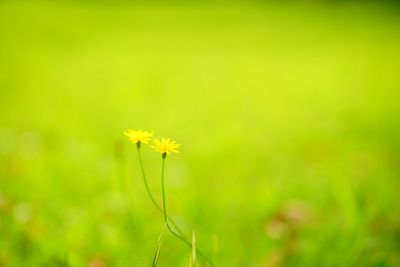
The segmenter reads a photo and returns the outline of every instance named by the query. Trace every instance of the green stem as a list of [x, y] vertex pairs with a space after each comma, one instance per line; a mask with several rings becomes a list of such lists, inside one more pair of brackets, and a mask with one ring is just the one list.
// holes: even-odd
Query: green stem
[[164, 234], [166, 226], [164, 225], [160, 232], [159, 238], [158, 241], [157, 249], [153, 259], [153, 262], [152, 267], [157, 267], [158, 261], [160, 254], [163, 240], [164, 236]]
[[156, 201], [151, 193], [151, 192], [148, 185], [144, 169], [143, 162], [140, 151], [140, 143], [137, 143], [137, 149], [139, 161], [140, 163], [143, 180], [148, 194], [152, 202], [160, 211], [162, 210], [161, 208]]
[[[144, 169], [144, 167], [143, 162], [140, 150], [140, 143], [138, 143], [137, 146], [138, 157], [139, 159], [142, 175], [146, 190], [151, 200], [154, 205], [159, 211], [163, 213], [163, 210], [157, 202], [153, 196], [151, 192], [149, 187]], [[183, 234], [175, 222], [170, 218], [169, 217], [169, 221], [170, 221], [172, 225], [180, 235], [184, 235]]]
[[[147, 192], [151, 200], [154, 205], [159, 211], [163, 213], [167, 228], [171, 234], [172, 234], [183, 242], [192, 249], [192, 244], [183, 237], [184, 236], [182, 232], [172, 218], [168, 216], [166, 212], [165, 205], [165, 201], [164, 178], [164, 168], [165, 158], [163, 155], [162, 172], [162, 181], [163, 201], [163, 205], [164, 209], [162, 209], [153, 196], [148, 185], [143, 162], [140, 150], [141, 146], [141, 143], [137, 143], [137, 150], [143, 179]], [[196, 247], [196, 251], [200, 257], [204, 260], [211, 266], [215, 266], [210, 259], [197, 248]], [[172, 224], [173, 228], [171, 227], [170, 223]]]
[[162, 195], [163, 199], [163, 210], [165, 223], [167, 226], [168, 228], [168, 220], [166, 206], [165, 196], [164, 181], [164, 174], [165, 160], [165, 156], [166, 154], [164, 152], [162, 159], [163, 157], [162, 163], [161, 180]]
[[[161, 183], [163, 200], [163, 204], [164, 220], [168, 230], [169, 230], [171, 234], [172, 234], [178, 238], [191, 248], [192, 248], [192, 244], [188, 241], [181, 235], [177, 233], [170, 227], [168, 218], [167, 214], [166, 203], [164, 180], [164, 169], [165, 165], [166, 153], [162, 153], [162, 162], [161, 179]], [[200, 257], [201, 257], [211, 266], [215, 266], [201, 251], [196, 248], [196, 250]]]

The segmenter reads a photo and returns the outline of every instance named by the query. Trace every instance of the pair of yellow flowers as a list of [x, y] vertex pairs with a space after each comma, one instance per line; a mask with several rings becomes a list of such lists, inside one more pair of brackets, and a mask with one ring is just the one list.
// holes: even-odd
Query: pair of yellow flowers
[[[172, 153], [170, 152], [178, 153], [179, 151], [180, 144], [178, 144], [174, 141], [169, 138], [165, 138], [157, 139], [157, 138], [153, 140], [153, 144], [151, 147], [156, 151], [164, 155], [168, 155]], [[153, 132], [144, 131], [142, 130], [132, 130], [128, 129], [128, 130], [124, 132], [124, 133], [133, 144], [139, 144], [143, 143], [146, 144], [151, 140], [153, 136]]]

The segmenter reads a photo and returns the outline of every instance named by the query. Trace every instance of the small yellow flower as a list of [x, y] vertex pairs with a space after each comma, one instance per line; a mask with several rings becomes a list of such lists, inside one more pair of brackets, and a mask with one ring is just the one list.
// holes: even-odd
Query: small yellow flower
[[178, 153], [179, 153], [179, 150], [180, 144], [178, 144], [174, 141], [169, 138], [161, 138], [161, 140], [157, 139], [154, 140], [153, 143], [155, 145], [151, 146], [156, 151], [162, 154], [163, 154], [163, 156], [171, 154], [171, 152]]
[[151, 132], [140, 130], [135, 131], [133, 130], [128, 129], [128, 130], [124, 132], [124, 133], [133, 144], [138, 144], [143, 143], [148, 144], [149, 141], [153, 135], [153, 132]]

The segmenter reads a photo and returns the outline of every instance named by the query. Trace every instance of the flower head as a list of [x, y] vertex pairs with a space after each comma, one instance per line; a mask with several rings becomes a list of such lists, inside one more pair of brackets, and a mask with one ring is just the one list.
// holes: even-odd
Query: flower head
[[153, 133], [151, 132], [140, 130], [135, 131], [133, 130], [128, 129], [128, 130], [124, 132], [124, 133], [133, 144], [138, 144], [143, 143], [148, 144], [149, 141], [153, 135]]
[[156, 138], [153, 142], [154, 145], [152, 147], [154, 150], [160, 153], [164, 156], [171, 154], [172, 153], [170, 152], [179, 153], [179, 150], [180, 144], [178, 144], [174, 141], [169, 138], [161, 138], [161, 140], [157, 139]]

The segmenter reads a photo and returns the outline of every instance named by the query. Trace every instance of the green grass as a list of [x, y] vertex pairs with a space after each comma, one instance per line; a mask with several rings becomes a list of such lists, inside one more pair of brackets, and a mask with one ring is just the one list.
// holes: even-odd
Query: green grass
[[[399, 21], [397, 6], [357, 4], [287, 4], [183, 5], [103, 5], [67, 2], [1, 1], [0, 9], [0, 266], [84, 266], [151, 266], [163, 218], [148, 198], [142, 179], [135, 147], [124, 138], [123, 131], [128, 128], [153, 130], [157, 136], [171, 137], [182, 144], [181, 153], [170, 157], [166, 165], [166, 183], [168, 211], [189, 238], [195, 228], [197, 246], [213, 257], [218, 266], [399, 266], [400, 226], [400, 209], [396, 195], [399, 187], [400, 134]], [[191, 250], [166, 232], [157, 266], [188, 266]], [[142, 152], [151, 190], [161, 204], [160, 172], [161, 158], [145, 146]]]

